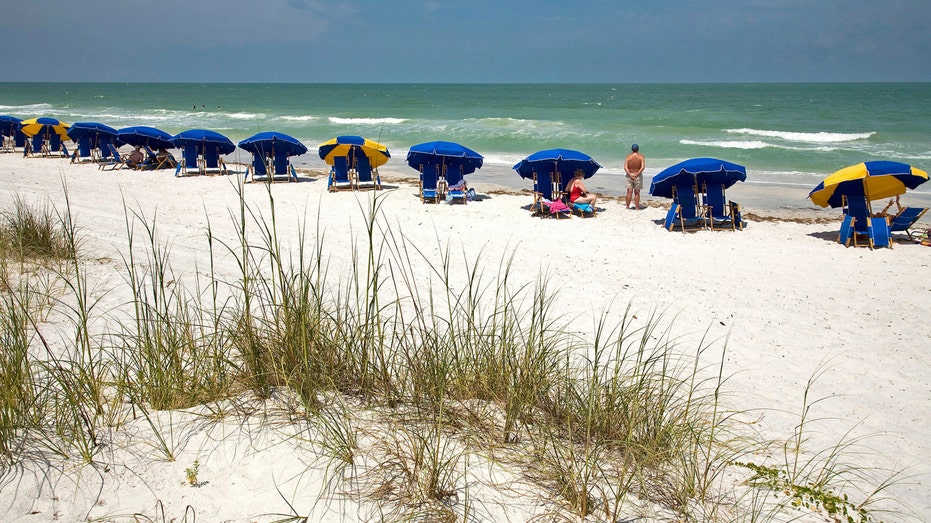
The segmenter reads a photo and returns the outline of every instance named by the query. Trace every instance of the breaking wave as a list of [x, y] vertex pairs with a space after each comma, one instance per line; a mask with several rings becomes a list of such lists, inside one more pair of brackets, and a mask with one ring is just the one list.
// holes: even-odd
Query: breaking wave
[[392, 125], [404, 123], [408, 119], [400, 118], [351, 118], [329, 117], [328, 119], [331, 123], [343, 125], [361, 124], [366, 125], [390, 124]]
[[790, 141], [812, 143], [838, 143], [870, 139], [876, 132], [860, 133], [841, 133], [819, 132], [813, 133], [782, 131], [751, 129], [753, 128], [742, 128], [740, 129], [727, 129], [726, 132], [732, 134], [740, 134], [770, 138], [775, 138]]

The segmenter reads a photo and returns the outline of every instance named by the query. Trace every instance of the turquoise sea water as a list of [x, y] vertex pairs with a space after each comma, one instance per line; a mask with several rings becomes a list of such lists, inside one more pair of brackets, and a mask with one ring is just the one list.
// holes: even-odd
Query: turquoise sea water
[[[898, 160], [931, 171], [931, 83], [780, 84], [459, 84], [284, 84], [0, 83], [0, 113], [19, 117], [52, 116], [67, 121], [98, 121], [118, 128], [131, 125], [152, 125], [173, 134], [191, 128], [206, 128], [221, 132], [236, 142], [260, 131], [282, 131], [303, 141], [312, 152], [295, 160], [299, 166], [322, 167], [315, 146], [339, 134], [356, 134], [385, 143], [392, 153], [391, 169], [405, 173], [404, 157], [409, 146], [430, 140], [455, 140], [486, 156], [482, 177], [510, 186], [523, 186], [523, 181], [509, 168], [536, 150], [560, 147], [587, 152], [603, 165], [599, 186], [617, 176], [619, 190], [623, 161], [631, 143], [637, 142], [648, 161], [648, 176], [682, 159], [710, 155], [748, 166], [748, 182], [809, 189], [828, 174], [844, 166], [872, 159]], [[247, 154], [238, 150], [233, 159], [248, 161]]]

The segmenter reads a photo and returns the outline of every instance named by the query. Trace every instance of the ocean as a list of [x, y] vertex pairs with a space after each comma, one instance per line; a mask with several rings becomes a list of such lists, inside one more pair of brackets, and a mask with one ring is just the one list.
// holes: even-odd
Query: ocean
[[[781, 186], [804, 197], [822, 178], [843, 167], [867, 160], [884, 159], [900, 161], [931, 170], [931, 83], [750, 84], [258, 84], [74, 83], [0, 83], [0, 113], [24, 118], [50, 115], [66, 122], [97, 121], [116, 127], [150, 125], [174, 134], [195, 127], [221, 132], [236, 142], [261, 131], [281, 131], [306, 143], [310, 152], [293, 160], [300, 167], [324, 168], [316, 153], [317, 145], [339, 134], [361, 135], [387, 145], [393, 157], [387, 166], [394, 172], [417, 174], [403, 162], [409, 146], [435, 140], [458, 141], [486, 157], [480, 179], [511, 187], [530, 187], [510, 167], [535, 151], [559, 147], [579, 150], [593, 156], [603, 167], [588, 184], [611, 195], [623, 192], [623, 160], [635, 142], [647, 160], [647, 177], [689, 157], [712, 156], [748, 166], [748, 184]], [[249, 155], [238, 149], [231, 159], [247, 163]], [[920, 187], [916, 193], [931, 198], [931, 188]]]

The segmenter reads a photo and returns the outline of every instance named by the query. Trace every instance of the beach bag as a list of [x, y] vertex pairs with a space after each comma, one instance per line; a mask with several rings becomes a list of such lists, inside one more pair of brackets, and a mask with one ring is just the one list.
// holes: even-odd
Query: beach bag
[[466, 197], [467, 201], [474, 201], [476, 196], [475, 190], [470, 188], [466, 192]]

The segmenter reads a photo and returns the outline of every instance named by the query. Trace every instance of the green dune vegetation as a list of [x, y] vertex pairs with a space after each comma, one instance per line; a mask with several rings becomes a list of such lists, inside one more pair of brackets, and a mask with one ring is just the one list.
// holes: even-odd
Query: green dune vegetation
[[[183, 428], [161, 422], [169, 411], [197, 412], [204, 425], [231, 418], [258, 420], [242, 430], [290, 426], [319, 461], [312, 465], [324, 479], [320, 497], [346, 499], [375, 508], [373, 520], [476, 521], [478, 487], [505, 488], [516, 482], [541, 501], [533, 506], [535, 521], [633, 521], [648, 513], [673, 521], [783, 521], [811, 516], [829, 521], [868, 522], [890, 517], [884, 491], [901, 476], [848, 464], [863, 442], [844, 438], [828, 450], [807, 448], [815, 401], [801, 390], [798, 429], [781, 440], [765, 440], [752, 429], [758, 411], [734, 408], [724, 369], [726, 340], [704, 340], [697, 346], [681, 346], [661, 312], [609, 311], [593, 319], [595, 336], [579, 336], [559, 310], [556, 290], [545, 274], [533, 284], [513, 284], [511, 260], [466, 260], [464, 272], [456, 254], [443, 249], [428, 279], [411, 271], [411, 259], [429, 256], [394, 232], [380, 214], [381, 196], [374, 194], [359, 212], [365, 219], [349, 269], [329, 265], [326, 234], [310, 226], [285, 242], [272, 213], [263, 217], [244, 204], [230, 213], [239, 237], [219, 239], [210, 223], [205, 224], [204, 275], [182, 280], [173, 268], [170, 242], [160, 237], [157, 220], [126, 209], [123, 225], [129, 242], [121, 252], [93, 254], [119, 260], [129, 300], [118, 310], [101, 310], [99, 292], [88, 274], [81, 227], [66, 209], [16, 200], [0, 219], [2, 293], [0, 297], [0, 459], [6, 484], [21, 470], [67, 460], [89, 469], [106, 467], [98, 455], [131, 420], [147, 420], [149, 445], [158, 451], [154, 460], [176, 461], [183, 450]], [[123, 520], [192, 521], [198, 506], [152, 498], [153, 514]], [[200, 456], [180, 479], [194, 486], [211, 458]], [[233, 257], [240, 272], [234, 277], [221, 276], [214, 268], [219, 257]], [[507, 486], [480, 472], [489, 467], [508, 471]], [[296, 506], [275, 521], [307, 521]], [[57, 318], [56, 336], [49, 336], [51, 318]], [[904, 508], [890, 514], [895, 519], [908, 518]]]

